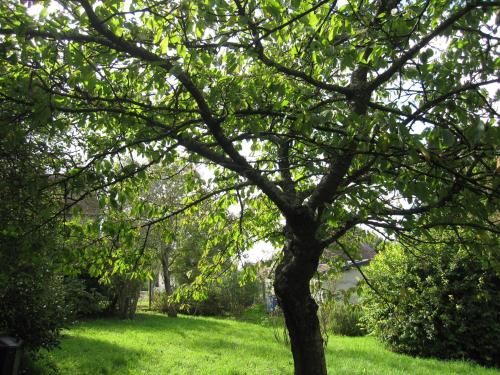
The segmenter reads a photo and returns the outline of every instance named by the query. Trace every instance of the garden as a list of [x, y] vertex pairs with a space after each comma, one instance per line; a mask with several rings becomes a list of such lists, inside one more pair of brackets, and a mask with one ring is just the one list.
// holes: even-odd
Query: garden
[[301, 375], [352, 374], [495, 374], [500, 369], [500, 78], [499, 4], [495, 1], [235, 0], [101, 0], [0, 1], [0, 374], [290, 374]]

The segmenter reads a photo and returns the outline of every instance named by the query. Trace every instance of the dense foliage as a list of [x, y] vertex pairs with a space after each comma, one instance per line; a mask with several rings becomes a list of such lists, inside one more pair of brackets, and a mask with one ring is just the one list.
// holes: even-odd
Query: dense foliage
[[98, 281], [98, 279], [89, 277], [86, 275], [78, 275], [78, 277], [74, 276], [65, 278], [65, 288], [68, 294], [68, 302], [74, 307], [74, 316], [77, 318], [93, 318], [103, 315], [110, 305], [110, 301], [107, 288]]
[[371, 283], [381, 296], [365, 285], [363, 291], [364, 322], [371, 332], [386, 342], [396, 351], [415, 355], [445, 358], [466, 358], [488, 365], [500, 366], [500, 276], [491, 267], [465, 248], [457, 245], [452, 247], [442, 246], [428, 247], [416, 253], [411, 253], [396, 245], [391, 245], [378, 255], [366, 271]]
[[244, 310], [259, 300], [261, 294], [260, 286], [256, 280], [243, 282], [241, 272], [230, 272], [226, 275], [223, 275], [219, 281], [208, 288], [206, 298], [199, 301], [191, 301], [188, 311], [195, 314], [206, 315], [217, 315], [222, 316], [227, 315], [238, 316], [242, 314]]
[[65, 257], [61, 239], [62, 227], [62, 217], [54, 219], [54, 214], [60, 206], [56, 193], [52, 188], [47, 169], [52, 166], [42, 135], [37, 130], [37, 124], [33, 124], [29, 115], [3, 104], [0, 108], [0, 292], [0, 331], [22, 339], [29, 352], [36, 353], [40, 347], [50, 348], [57, 344], [60, 330], [67, 325], [73, 315], [72, 306], [68, 301], [63, 278]]
[[103, 283], [99, 278], [91, 277], [83, 272], [77, 276], [65, 277], [65, 289], [68, 295], [67, 301], [73, 308], [75, 318], [115, 317], [125, 319], [134, 318], [136, 311], [141, 287], [143, 283], [141, 280], [130, 280], [125, 276], [117, 274], [112, 277], [107, 283]]

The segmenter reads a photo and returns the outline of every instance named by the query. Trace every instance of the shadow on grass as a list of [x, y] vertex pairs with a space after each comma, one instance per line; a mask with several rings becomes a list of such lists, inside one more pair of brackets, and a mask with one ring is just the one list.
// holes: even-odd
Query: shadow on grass
[[[209, 333], [215, 336], [220, 336], [231, 331], [229, 323], [213, 319], [179, 316], [176, 318], [170, 318], [165, 315], [145, 313], [138, 313], [134, 319], [130, 320], [121, 320], [109, 318], [99, 319], [83, 323], [78, 327], [86, 331], [88, 328], [98, 336], [121, 335], [125, 334], [130, 337], [136, 335], [139, 337], [149, 336], [159, 338], [164, 332], [164, 336], [176, 337], [184, 342], [193, 341], [196, 336], [204, 336], [205, 333]], [[87, 331], [84, 335], [88, 335]]]
[[180, 329], [188, 331], [193, 330], [199, 330], [205, 327], [217, 330], [227, 328], [229, 323], [221, 320], [194, 317], [180, 316], [176, 318], [170, 318], [165, 315], [146, 313], [138, 313], [134, 319], [121, 320], [114, 318], [102, 318], [86, 322], [82, 322], [82, 327], [91, 326], [102, 331], [118, 332], [124, 329], [132, 331], [147, 333], [151, 331], [156, 332], [160, 329]]
[[[226, 362], [251, 361], [255, 363], [263, 363], [274, 368], [278, 366], [292, 366], [290, 349], [284, 345], [276, 343], [270, 329], [253, 324], [214, 318], [183, 316], [172, 318], [159, 314], [141, 313], [133, 320], [103, 319], [85, 322], [78, 325], [62, 343], [63, 349], [57, 357], [61, 360], [61, 368], [65, 374], [127, 374], [131, 369], [144, 368], [152, 368], [147, 361], [166, 361], [171, 366], [195, 368], [200, 361]], [[366, 338], [348, 338], [332, 337], [327, 352], [327, 363], [331, 372], [341, 374], [359, 374], [363, 373], [376, 374], [467, 374], [476, 373], [476, 368], [482, 374], [494, 374], [476, 365], [460, 361], [450, 362], [427, 359], [420, 359], [390, 352], [374, 339]]]
[[[129, 320], [121, 320], [109, 318], [98, 319], [82, 323], [79, 327], [84, 329], [89, 328], [104, 333], [122, 333], [125, 329], [128, 333], [137, 334], [158, 333], [162, 331], [166, 331], [180, 335], [182, 337], [192, 336], [193, 333], [200, 334], [205, 333], [209, 335], [231, 335], [236, 331], [241, 331], [241, 333], [256, 339], [262, 337], [261, 333], [255, 331], [256, 324], [250, 323], [243, 323], [233, 320], [208, 317], [204, 317], [184, 316], [180, 315], [176, 318], [170, 318], [163, 314], [138, 313], [135, 319]], [[238, 328], [234, 329], [237, 323]]]
[[[114, 337], [118, 341], [120, 336], [137, 337], [139, 341], [147, 340], [148, 344], [160, 347], [176, 340], [185, 348], [197, 352], [207, 352], [216, 356], [230, 352], [244, 352], [244, 354], [267, 359], [270, 355], [289, 355], [289, 350], [284, 346], [277, 344], [269, 331], [265, 327], [258, 328], [254, 324], [214, 318], [185, 316], [180, 315], [176, 318], [170, 318], [161, 314], [139, 313], [134, 320], [101, 319], [85, 322], [79, 325], [75, 332], [76, 336], [70, 336], [69, 341], [76, 341], [91, 335], [109, 337]], [[99, 341], [113, 347], [112, 341]], [[269, 336], [263, 345], [263, 335]]]
[[104, 375], [111, 374], [126, 374], [129, 368], [134, 368], [136, 364], [144, 354], [142, 351], [122, 347], [115, 343], [102, 340], [79, 336], [69, 336], [64, 339], [60, 348], [55, 349], [58, 359], [56, 365], [59, 370], [64, 374], [69, 373], [88, 375], [100, 374]]

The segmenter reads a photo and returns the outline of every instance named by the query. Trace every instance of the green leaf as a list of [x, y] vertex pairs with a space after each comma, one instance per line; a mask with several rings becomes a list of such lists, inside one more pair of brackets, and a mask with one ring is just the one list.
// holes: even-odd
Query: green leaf
[[167, 35], [161, 42], [159, 46], [159, 50], [161, 54], [165, 54], [168, 50], [169, 44], [169, 38]]

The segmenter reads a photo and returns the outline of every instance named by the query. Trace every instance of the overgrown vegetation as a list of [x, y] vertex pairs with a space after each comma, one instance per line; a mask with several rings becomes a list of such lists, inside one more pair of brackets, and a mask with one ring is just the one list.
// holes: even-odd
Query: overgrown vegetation
[[78, 275], [78, 277], [68, 277], [65, 281], [65, 288], [68, 292], [68, 297], [69, 301], [74, 307], [74, 313], [77, 318], [94, 318], [103, 315], [109, 306], [109, 300], [106, 288], [98, 282], [98, 279], [89, 277], [88, 275]]
[[356, 304], [352, 304], [347, 301], [332, 299], [320, 304], [320, 312], [319, 310], [320, 321], [324, 327], [323, 331], [331, 334], [345, 336], [361, 336], [365, 334], [365, 332], [361, 325], [362, 310], [360, 306]]
[[396, 351], [421, 356], [432, 356], [442, 358], [466, 358], [488, 365], [500, 366], [500, 277], [490, 265], [477, 257], [465, 247], [456, 244], [452, 246], [428, 246], [411, 252], [396, 244], [390, 244], [375, 259], [366, 271], [370, 282], [380, 295], [365, 285], [363, 291], [364, 321], [369, 331], [385, 342]]

